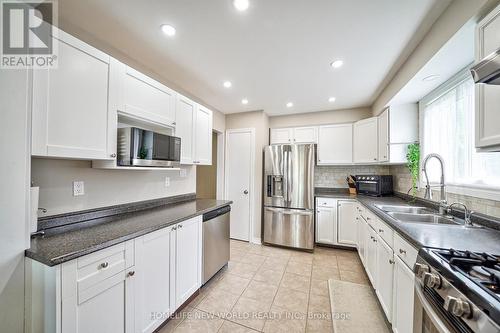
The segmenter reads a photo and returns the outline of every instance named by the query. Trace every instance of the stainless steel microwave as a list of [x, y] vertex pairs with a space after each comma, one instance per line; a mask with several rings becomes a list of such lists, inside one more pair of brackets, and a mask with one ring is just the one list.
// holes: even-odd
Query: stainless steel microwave
[[117, 164], [121, 166], [154, 167], [175, 167], [180, 165], [181, 139], [177, 137], [162, 134], [155, 132], [134, 127], [128, 127], [124, 128], [119, 128], [117, 138], [118, 139], [117, 146], [118, 155]]

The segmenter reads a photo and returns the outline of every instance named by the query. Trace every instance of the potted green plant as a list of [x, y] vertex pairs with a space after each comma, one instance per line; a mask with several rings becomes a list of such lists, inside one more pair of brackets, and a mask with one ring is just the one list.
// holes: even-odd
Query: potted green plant
[[419, 164], [420, 162], [420, 148], [419, 143], [409, 144], [407, 150], [407, 166], [410, 172], [412, 179], [412, 195], [415, 197], [417, 193], [417, 188], [419, 176], [420, 168]]

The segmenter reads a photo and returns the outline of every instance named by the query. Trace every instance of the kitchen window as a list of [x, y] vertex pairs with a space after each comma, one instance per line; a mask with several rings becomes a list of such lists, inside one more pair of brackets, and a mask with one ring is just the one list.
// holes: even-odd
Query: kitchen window
[[[421, 136], [421, 160], [429, 153], [439, 153], [445, 161], [445, 180], [449, 192], [493, 199], [500, 199], [500, 153], [477, 153], [474, 144], [474, 83], [467, 68], [421, 100], [419, 104], [420, 112]], [[428, 166], [429, 179], [433, 183], [439, 183], [440, 171], [439, 163], [434, 159], [429, 161]], [[425, 187], [425, 177], [421, 173], [421, 185]]]

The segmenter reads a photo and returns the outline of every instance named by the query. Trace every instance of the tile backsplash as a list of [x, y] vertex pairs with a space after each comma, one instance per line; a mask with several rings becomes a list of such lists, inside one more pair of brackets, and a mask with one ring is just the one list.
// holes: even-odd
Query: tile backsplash
[[348, 188], [346, 177], [350, 175], [365, 174], [390, 174], [390, 170], [389, 166], [379, 166], [376, 165], [372, 166], [315, 166], [315, 186], [318, 187]]
[[[449, 203], [456, 202], [464, 203], [468, 208], [476, 212], [496, 217], [500, 217], [500, 201], [491, 200], [447, 192], [447, 200]], [[393, 176], [394, 186], [394, 190], [398, 192], [407, 193], [410, 189], [412, 185], [411, 178], [408, 168], [404, 165], [399, 165], [397, 166], [390, 166], [390, 172]], [[433, 190], [433, 201], [439, 201], [439, 188]], [[423, 198], [426, 190], [420, 187], [417, 192], [417, 196]]]

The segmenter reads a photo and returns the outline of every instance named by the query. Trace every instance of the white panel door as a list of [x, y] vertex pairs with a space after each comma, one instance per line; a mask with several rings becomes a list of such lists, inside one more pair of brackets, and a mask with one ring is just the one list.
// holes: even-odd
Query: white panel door
[[378, 160], [378, 121], [377, 117], [374, 117], [359, 121], [354, 124], [354, 143], [353, 155], [355, 163], [376, 163]]
[[123, 103], [119, 107], [121, 111], [144, 120], [150, 121], [169, 126], [175, 126], [175, 115], [176, 93], [168, 87], [128, 66], [124, 67], [125, 72], [123, 76]]
[[338, 227], [337, 230], [337, 239], [338, 243], [343, 245], [350, 246], [355, 246], [357, 242], [357, 234], [356, 213], [356, 207], [357, 203], [354, 201], [338, 201], [337, 223]]
[[299, 144], [300, 143], [317, 143], [318, 140], [317, 135], [318, 128], [316, 127], [299, 127], [293, 129], [293, 143]]
[[317, 163], [319, 165], [346, 164], [351, 164], [353, 161], [353, 125], [349, 123], [350, 124], [340, 124], [320, 126], [318, 130]]
[[194, 141], [195, 143], [195, 163], [198, 165], [212, 165], [212, 111], [198, 104], [196, 111], [195, 131], [194, 129], [195, 137]]
[[[475, 93], [476, 112], [475, 124], [476, 130], [476, 147], [487, 149], [493, 146], [493, 151], [500, 151], [500, 86], [496, 85], [482, 84], [475, 84], [476, 94]], [[478, 62], [498, 48], [500, 44], [500, 6], [498, 6], [479, 23], [476, 28], [476, 35], [475, 60]]]
[[377, 273], [378, 275], [376, 281], [377, 281], [376, 292], [377, 296], [389, 322], [393, 321], [392, 320], [393, 287], [394, 259], [393, 250], [385, 243], [381, 237], [377, 237], [377, 258], [378, 268]]
[[336, 242], [335, 226], [336, 222], [336, 208], [332, 207], [316, 207], [316, 243], [327, 244], [334, 245]]
[[356, 217], [357, 229], [357, 243], [358, 253], [363, 264], [366, 265], [365, 262], [365, 247], [366, 241], [365, 228], [365, 224], [366, 224], [363, 219], [358, 213]]
[[174, 232], [173, 227], [168, 227], [137, 238], [135, 242], [136, 269], [138, 273], [136, 277], [136, 288], [137, 292], [135, 313], [136, 331], [141, 333], [148, 332], [152, 332], [171, 314], [175, 311], [174, 298], [172, 294], [173, 284], [171, 280], [171, 276], [173, 268], [173, 256], [171, 252], [171, 239], [176, 239], [170, 235]]
[[[384, 162], [389, 161], [389, 109], [387, 108], [383, 113], [378, 116], [378, 158], [379, 162]], [[398, 126], [398, 123], [393, 125]]]
[[175, 232], [175, 309], [181, 305], [195, 292], [201, 287], [201, 278], [200, 265], [201, 257], [200, 257], [202, 242], [200, 227], [202, 220], [200, 216], [181, 222], [174, 226]]
[[366, 266], [366, 271], [369, 278], [372, 284], [375, 289], [377, 285], [377, 272], [378, 268], [377, 259], [377, 235], [375, 231], [367, 224], [366, 225], [367, 230], [366, 237], [367, 243], [365, 248]]
[[250, 234], [252, 198], [254, 194], [252, 190], [253, 186], [254, 158], [254, 142], [255, 138], [254, 129], [244, 129], [240, 130], [226, 130], [226, 160], [225, 164], [226, 172], [225, 187], [226, 199], [234, 202], [232, 206], [230, 226], [230, 238], [248, 241], [250, 241]]
[[414, 274], [398, 256], [395, 256], [394, 277], [394, 286], [393, 290], [394, 294], [393, 299], [393, 319], [392, 323], [394, 333], [413, 333], [414, 301]]
[[33, 70], [32, 123], [32, 154], [38, 156], [83, 159], [107, 159], [107, 134], [109, 67], [110, 57], [104, 53], [59, 30], [58, 38], [52, 38], [58, 49], [58, 67], [54, 69], [41, 69]]
[[271, 129], [270, 136], [270, 143], [273, 144], [288, 144], [292, 143], [293, 135], [293, 129], [291, 128], [274, 128], [276, 129]]
[[176, 119], [175, 136], [176, 136], [181, 138], [181, 153], [180, 164], [193, 164], [194, 160], [195, 148], [194, 142], [196, 113], [197, 113], [196, 107], [197, 107], [196, 103], [185, 97], [179, 94], [178, 93], [176, 101]]

